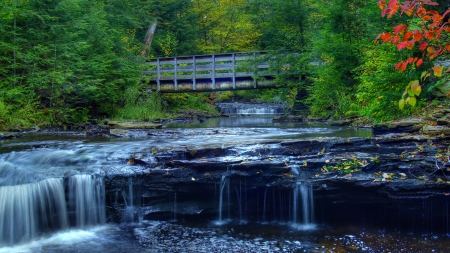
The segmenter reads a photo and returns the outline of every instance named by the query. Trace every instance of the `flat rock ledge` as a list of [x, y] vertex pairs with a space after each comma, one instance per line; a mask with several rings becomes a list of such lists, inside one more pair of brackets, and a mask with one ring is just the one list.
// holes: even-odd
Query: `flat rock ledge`
[[420, 133], [426, 135], [439, 137], [445, 144], [450, 143], [450, 109], [442, 107], [437, 107], [435, 111], [429, 115], [413, 118], [408, 118], [394, 121], [379, 123], [373, 125], [373, 130], [374, 134], [399, 133]]
[[110, 129], [158, 129], [162, 128], [162, 124], [158, 123], [148, 122], [129, 122], [113, 121], [109, 121], [106, 123], [106, 127]]
[[5, 139], [10, 139], [18, 137], [20, 137], [21, 134], [17, 132], [0, 132], [0, 140]]

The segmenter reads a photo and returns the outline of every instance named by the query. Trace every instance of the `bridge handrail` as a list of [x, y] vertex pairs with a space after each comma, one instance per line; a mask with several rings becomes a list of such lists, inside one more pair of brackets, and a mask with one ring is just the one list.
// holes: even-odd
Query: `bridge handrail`
[[[289, 64], [282, 64], [282, 69], [278, 69], [274, 71], [270, 69], [270, 63], [260, 60], [269, 53], [262, 51], [258, 52], [242, 52], [202, 55], [171, 57], [164, 57], [152, 59], [145, 63], [150, 67], [142, 72], [146, 76], [150, 76], [150, 81], [156, 81], [158, 90], [160, 90], [160, 81], [174, 81], [174, 90], [178, 90], [178, 80], [192, 80], [193, 85], [195, 90], [197, 79], [212, 79], [212, 88], [215, 89], [215, 84], [216, 78], [232, 78], [234, 84], [236, 77], [248, 77], [255, 78], [259, 76], [272, 76], [278, 73], [284, 72], [283, 69], [289, 68]], [[251, 62], [250, 66], [245, 66], [244, 62]]]

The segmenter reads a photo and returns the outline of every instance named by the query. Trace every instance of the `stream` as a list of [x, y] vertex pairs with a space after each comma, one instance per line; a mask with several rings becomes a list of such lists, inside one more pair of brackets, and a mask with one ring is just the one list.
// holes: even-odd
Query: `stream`
[[[372, 138], [372, 130], [330, 126], [320, 123], [272, 123], [272, 117], [247, 117], [210, 118], [201, 122], [174, 122], [165, 124], [163, 129], [149, 130], [139, 138], [86, 137], [79, 132], [25, 134], [22, 138], [0, 140], [0, 252], [450, 252], [449, 200], [446, 196], [396, 199], [364, 187], [348, 187], [343, 183], [334, 191], [323, 183], [306, 181], [300, 165], [291, 167], [287, 173], [281, 166], [295, 161], [282, 155], [280, 143], [293, 140], [331, 138]], [[244, 170], [232, 167], [245, 163], [255, 162], [249, 169], [256, 175], [267, 175], [263, 177], [249, 177]], [[270, 171], [284, 171], [285, 179], [272, 174], [265, 174]], [[252, 157], [266, 157], [267, 164], [261, 164]], [[279, 180], [290, 180], [291, 185], [283, 187]], [[198, 166], [191, 172], [183, 167], [194, 166], [194, 161]], [[179, 174], [186, 180], [177, 180]]]

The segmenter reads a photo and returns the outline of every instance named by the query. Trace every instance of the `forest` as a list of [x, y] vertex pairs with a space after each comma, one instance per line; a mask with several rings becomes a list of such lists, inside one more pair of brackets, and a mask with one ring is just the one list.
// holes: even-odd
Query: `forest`
[[[213, 103], [234, 97], [244, 100], [274, 102], [284, 102], [289, 106], [300, 103], [307, 108], [310, 117], [330, 118], [359, 117], [369, 122], [386, 121], [416, 113], [431, 104], [448, 101], [450, 83], [449, 74], [450, 36], [449, 13], [450, 3], [446, 0], [397, 1], [335, 0], [312, 1], [308, 0], [140, 0], [3, 0], [0, 5], [0, 130], [23, 129], [38, 126], [58, 126], [82, 123], [90, 119], [154, 120], [171, 117], [169, 113], [184, 109], [191, 109], [214, 112]], [[252, 51], [289, 52], [291, 76], [276, 79], [286, 88], [252, 91], [231, 91], [211, 93], [191, 93], [161, 94], [147, 91], [142, 75], [146, 60], [157, 57]], [[148, 26], [156, 20], [158, 25], [147, 55], [141, 56]], [[295, 101], [299, 91], [308, 94], [300, 101]]]

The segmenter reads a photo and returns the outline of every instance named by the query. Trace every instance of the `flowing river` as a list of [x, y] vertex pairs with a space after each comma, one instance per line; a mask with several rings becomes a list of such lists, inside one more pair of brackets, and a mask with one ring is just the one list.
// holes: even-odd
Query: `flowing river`
[[[79, 133], [27, 134], [20, 138], [0, 141], [0, 252], [449, 252], [449, 237], [448, 199], [421, 199], [400, 203], [395, 200], [382, 200], [396, 208], [380, 206], [382, 196], [362, 191], [354, 192], [355, 202], [341, 202], [338, 196], [330, 202], [323, 193], [315, 193], [314, 186], [301, 179], [301, 171], [293, 167], [291, 174], [299, 180], [291, 189], [270, 185], [258, 188], [227, 168], [217, 180], [212, 180], [211, 187], [189, 196], [190, 186], [176, 182], [179, 191], [161, 189], [167, 201], [152, 196], [152, 192], [138, 184], [154, 171], [167, 174], [167, 180], [172, 180], [169, 174], [184, 167], [170, 168], [159, 165], [151, 169], [141, 168], [141, 177], [134, 176], [139, 160], [152, 165], [162, 160], [157, 154], [179, 150], [223, 150], [237, 146], [250, 153], [262, 153], [258, 148], [264, 145], [270, 147], [278, 142], [311, 138], [337, 137], [346, 138], [357, 137], [372, 138], [371, 130], [329, 126], [321, 123], [272, 123], [272, 117], [231, 117], [209, 119], [201, 123], [177, 122], [166, 124], [163, 129], [136, 133], [136, 138], [87, 137]], [[122, 180], [123, 188], [113, 188], [111, 172], [122, 175], [134, 175]], [[232, 161], [238, 156], [220, 152], [218, 160]], [[396, 218], [411, 214], [406, 212], [414, 212], [410, 219], [412, 224], [406, 224]], [[192, 183], [196, 183], [196, 176], [188, 176]], [[281, 163], [285, 162], [281, 156], [276, 158]], [[436, 220], [435, 211], [443, 221]]]

